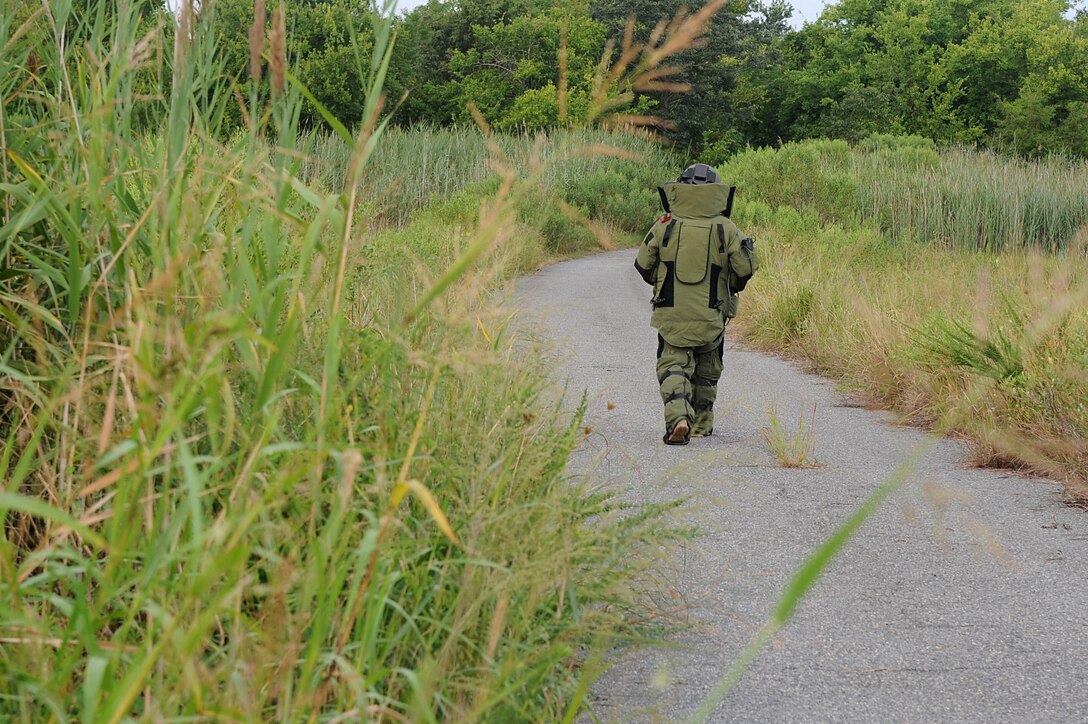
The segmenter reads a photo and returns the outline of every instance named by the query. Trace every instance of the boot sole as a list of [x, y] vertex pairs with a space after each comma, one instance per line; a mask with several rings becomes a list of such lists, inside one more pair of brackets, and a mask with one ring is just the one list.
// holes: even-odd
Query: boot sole
[[666, 440], [668, 444], [679, 445], [688, 444], [690, 433], [690, 427], [686, 420], [680, 420], [669, 434]]

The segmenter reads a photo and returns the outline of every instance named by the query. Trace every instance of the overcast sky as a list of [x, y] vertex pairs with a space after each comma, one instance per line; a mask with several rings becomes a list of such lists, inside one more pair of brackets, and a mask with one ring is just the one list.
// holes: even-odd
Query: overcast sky
[[823, 0], [793, 0], [790, 4], [794, 7], [794, 12], [790, 22], [793, 27], [798, 28], [805, 22], [816, 20], [827, 3]]

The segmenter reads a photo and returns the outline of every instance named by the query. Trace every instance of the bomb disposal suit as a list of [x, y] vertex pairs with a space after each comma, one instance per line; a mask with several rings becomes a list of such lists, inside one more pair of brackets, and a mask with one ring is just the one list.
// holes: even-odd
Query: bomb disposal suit
[[[753, 240], [744, 238], [727, 215], [733, 189], [718, 182], [717, 172], [700, 163], [686, 170], [678, 183], [668, 183], [658, 189], [667, 212], [656, 221], [640, 248], [634, 265], [645, 281], [653, 286], [651, 325], [658, 331], [657, 375], [664, 404], [666, 431], [664, 441], [669, 444], [687, 444], [689, 436], [706, 436], [712, 433], [716, 386], [723, 370], [724, 326], [737, 312], [738, 296], [758, 266]], [[706, 171], [692, 178], [692, 169]]]

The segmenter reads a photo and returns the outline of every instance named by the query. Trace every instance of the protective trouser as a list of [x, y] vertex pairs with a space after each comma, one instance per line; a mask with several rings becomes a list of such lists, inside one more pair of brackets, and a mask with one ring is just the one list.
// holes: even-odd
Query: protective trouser
[[670, 432], [681, 417], [691, 421], [693, 434], [709, 435], [713, 427], [713, 407], [716, 397], [716, 390], [723, 368], [724, 339], [720, 339], [710, 344], [695, 348], [673, 346], [658, 335], [657, 374], [664, 407], [666, 430]]

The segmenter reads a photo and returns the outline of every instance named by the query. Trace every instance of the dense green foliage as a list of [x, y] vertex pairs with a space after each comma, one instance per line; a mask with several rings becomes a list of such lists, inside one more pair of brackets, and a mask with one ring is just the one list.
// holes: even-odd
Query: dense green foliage
[[[336, 118], [354, 125], [363, 121], [365, 106], [365, 70], [373, 42], [373, 27], [376, 17], [373, 13], [361, 12], [357, 3], [350, 0], [321, 0], [321, 2], [289, 2], [284, 4], [287, 35], [286, 51], [293, 71], [304, 85]], [[228, 74], [237, 74], [243, 82], [251, 72], [249, 33], [255, 17], [255, 0], [218, 0], [210, 6], [218, 33], [216, 49]], [[303, 126], [312, 126], [320, 122], [320, 117], [312, 106], [303, 106]], [[277, 3], [269, 1], [265, 16], [270, 27], [274, 21]], [[229, 109], [232, 127], [242, 123], [237, 105]], [[259, 67], [263, 71], [268, 63], [262, 62]]]
[[[181, 18], [176, 45], [143, 33], [133, 6], [114, 6], [70, 45], [59, 0], [18, 18], [18, 0], [1, 0], [0, 93], [6, 100], [0, 127], [0, 430], [0, 719], [5, 721], [268, 720], [352, 719], [536, 721], [577, 715], [576, 690], [629, 619], [648, 619], [637, 590], [652, 581], [661, 543], [673, 535], [652, 508], [625, 511], [564, 473], [568, 455], [584, 438], [576, 399], [564, 401], [548, 388], [541, 358], [503, 310], [481, 301], [500, 281], [549, 255], [547, 232], [517, 206], [548, 193], [603, 135], [509, 139], [511, 154], [534, 160], [521, 179], [468, 180], [495, 159], [423, 132], [385, 144], [381, 126], [330, 139], [304, 132], [304, 86], [286, 75], [284, 22], [255, 35], [266, 56], [271, 88], [227, 85], [214, 16]], [[379, 188], [428, 154], [443, 161], [464, 184], [425, 191], [402, 224], [366, 191], [372, 177]], [[376, 114], [392, 28], [378, 24], [361, 48], [363, 117]], [[137, 92], [142, 73], [163, 61], [170, 58], [169, 93], [147, 100]], [[246, 128], [219, 139], [239, 93], [247, 101]], [[579, 178], [613, 174], [622, 159], [605, 159]], [[148, 105], [160, 125], [149, 132], [133, 113]], [[650, 159], [660, 152], [635, 140], [615, 138]]]
[[[660, 129], [680, 147], [716, 164], [746, 145], [762, 146], [817, 136], [857, 141], [875, 132], [892, 132], [966, 143], [984, 143], [1030, 156], [1055, 151], [1088, 156], [1088, 14], [1069, 19], [1070, 4], [1064, 0], [845, 0], [829, 5], [819, 19], [794, 32], [786, 24], [791, 9], [781, 0], [766, 3], [737, 1], [719, 10], [702, 41], [672, 58], [677, 72], [630, 88], [634, 113], [656, 116]], [[647, 0], [622, 6], [597, 0], [470, 0], [460, 3], [429, 2], [395, 19], [398, 36], [386, 83], [389, 96], [385, 110], [398, 125], [469, 123], [471, 104], [496, 128], [535, 130], [585, 121], [601, 58], [615, 60], [621, 52], [628, 17], [635, 18], [630, 39], [643, 43], [653, 38], [656, 24], [673, 18], [685, 4], [677, 0]], [[322, 106], [349, 128], [364, 123], [362, 86], [374, 27], [383, 11], [336, 0], [285, 0], [286, 51], [294, 72]], [[235, 83], [220, 90], [238, 95], [215, 122], [221, 136], [247, 123], [247, 78], [257, 69], [267, 87], [267, 44], [255, 63], [248, 42], [258, 11], [269, 29], [276, 21], [279, 5], [261, 0], [219, 0], [208, 8], [219, 38], [214, 53], [219, 74]], [[98, 3], [90, 13], [85, 1], [58, 5], [59, 20], [68, 26], [67, 42], [74, 45], [109, 18]], [[144, 98], [168, 94], [169, 78], [161, 62], [144, 68], [136, 93]], [[141, 2], [140, 36], [157, 23], [169, 34], [173, 26], [158, 1]], [[304, 103], [300, 111], [302, 128], [326, 123], [314, 103]], [[159, 122], [138, 107], [138, 121], [149, 126]], [[14, 14], [16, 24], [32, 10], [22, 3]]]
[[[665, 128], [670, 139], [681, 148], [701, 149], [710, 146], [720, 153], [742, 147], [745, 141], [739, 127], [746, 111], [734, 101], [733, 94], [738, 75], [748, 66], [747, 56], [759, 57], [774, 39], [786, 31], [790, 9], [783, 0], [733, 0], [717, 13], [704, 41], [678, 55], [674, 63], [680, 68], [675, 80], [688, 88], [637, 89], [652, 112], [668, 124]], [[689, 3], [676, 0], [642, 0], [623, 4], [597, 0], [591, 6], [592, 17], [605, 23], [609, 29], [609, 37], [620, 39], [629, 19], [634, 18], [633, 37], [639, 41], [647, 41], [658, 23], [672, 18], [684, 8], [698, 9], [706, 3]]]
[[[454, 4], [433, 0], [396, 19], [397, 41], [386, 85], [389, 95], [388, 111], [398, 125], [470, 123], [470, 105], [474, 105], [495, 128], [532, 130], [579, 123], [587, 118], [602, 58], [614, 63], [621, 54], [627, 17], [637, 17], [631, 40], [641, 43], [662, 40], [657, 23], [671, 21], [689, 4], [676, 0], [651, 0], [622, 8], [600, 0], [473, 0]], [[684, 145], [735, 149], [745, 140], [736, 129], [745, 115], [731, 103], [731, 92], [746, 55], [762, 56], [773, 39], [785, 32], [789, 9], [779, 0], [766, 5], [739, 0], [722, 8], [700, 42], [673, 57], [677, 71], [649, 79], [645, 85], [621, 89], [632, 94], [632, 113], [653, 113], [673, 138]], [[300, 77], [321, 104], [349, 127], [363, 122], [359, 94], [361, 74], [355, 47], [366, 49], [379, 13], [336, 0], [313, 2], [288, 0], [285, 4], [290, 56]], [[254, 0], [221, 0], [210, 6], [220, 41], [217, 50], [223, 73], [243, 86], [253, 70], [246, 41], [259, 3]], [[303, 127], [321, 124], [321, 116], [311, 103], [302, 108]], [[228, 113], [228, 130], [243, 123], [242, 113], [232, 108]], [[268, 26], [273, 23], [275, 5], [269, 2], [263, 19]], [[694, 11], [706, 3], [693, 3]]]
[[[829, 5], [817, 21], [791, 32], [788, 3], [738, 0], [720, 9], [702, 41], [674, 57], [676, 72], [628, 89], [635, 113], [655, 115], [661, 128], [677, 146], [716, 164], [740, 148], [821, 136], [856, 141], [878, 131], [922, 135], [933, 139], [985, 144], [1031, 156], [1056, 151], [1088, 156], [1088, 18], [1083, 12], [1070, 20], [1067, 0], [845, 0]], [[646, 0], [621, 6], [601, 0], [469, 0], [457, 3], [431, 1], [396, 18], [398, 37], [387, 81], [393, 123], [441, 125], [470, 123], [473, 104], [494, 127], [531, 130], [577, 123], [586, 117], [601, 56], [615, 60], [621, 54], [628, 17], [635, 18], [630, 38], [636, 42], [653, 41], [655, 25], [673, 18], [685, 4], [677, 0]], [[363, 122], [359, 100], [361, 71], [354, 47], [366, 49], [379, 13], [334, 0], [286, 0], [290, 50], [300, 76], [319, 101], [349, 126]], [[222, 0], [214, 4], [224, 73], [243, 82], [250, 66], [245, 39], [253, 22], [254, 0]], [[303, 109], [303, 126], [321, 124], [320, 116], [310, 104]], [[237, 126], [242, 114], [232, 108], [227, 119]], [[270, 2], [265, 22], [271, 23], [274, 12]]]
[[[58, 54], [51, 39], [53, 32], [59, 32], [66, 47], [80, 49], [105, 34], [116, 33], [120, 42], [133, 36], [140, 40], [140, 61], [124, 84], [116, 88], [95, 90], [124, 94], [124, 109], [134, 127], [153, 128], [161, 121], [162, 98], [170, 93], [171, 77], [165, 59], [174, 44], [175, 17], [167, 10], [166, 0], [130, 0], [123, 11], [117, 3], [104, 3], [97, 0], [64, 0], [56, 3], [8, 2], [0, 22], [7, 37], [19, 38], [30, 50], [25, 57], [9, 52], [13, 49], [0, 46], [0, 56], [8, 67], [25, 62], [25, 69], [31, 73], [45, 73], [50, 64], [65, 62], [63, 54]], [[21, 123], [29, 123], [43, 100], [32, 93], [14, 93], [4, 97], [0, 113]], [[81, 70], [69, 55], [65, 70], [70, 77]]]
[[781, 38], [775, 45], [776, 63], [745, 75], [739, 95], [754, 106], [747, 139], [756, 145], [821, 136], [855, 141], [875, 132], [909, 133], [962, 142], [992, 142], [1028, 155], [1060, 151], [1088, 155], [1088, 18], [1066, 19], [1070, 4], [1062, 0], [843, 0], [828, 7], [819, 20]]

